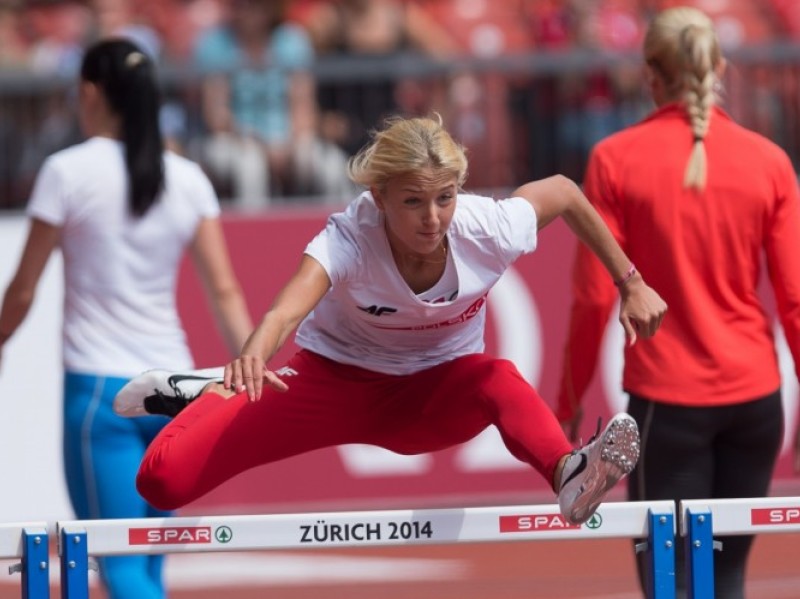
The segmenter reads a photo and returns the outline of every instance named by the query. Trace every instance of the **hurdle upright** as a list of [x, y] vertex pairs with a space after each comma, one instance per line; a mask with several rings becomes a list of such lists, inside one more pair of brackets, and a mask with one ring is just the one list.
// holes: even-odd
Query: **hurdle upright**
[[674, 541], [675, 537], [675, 504], [671, 501], [603, 503], [590, 520], [582, 525], [570, 525], [562, 518], [557, 505], [519, 505], [511, 506], [347, 512], [152, 518], [107, 520], [60, 521], [58, 527], [62, 599], [87, 599], [89, 558], [113, 555], [323, 548], [365, 546], [440, 544], [483, 542], [619, 538], [645, 538], [653, 576], [649, 596], [658, 599], [675, 599]]
[[18, 563], [9, 567], [9, 574], [20, 573], [22, 577], [21, 584], [21, 599], [49, 599], [49, 554], [47, 524], [43, 522], [22, 522], [24, 523], [0, 524], [0, 559], [20, 559]]
[[724, 542], [719, 542], [714, 538], [735, 535], [752, 535], [762, 533], [783, 533], [800, 532], [800, 497], [769, 497], [763, 498], [711, 499], [687, 500], [681, 501], [679, 509], [680, 533], [685, 542], [687, 562], [687, 585], [690, 599], [714, 597], [714, 549], [724, 549]]

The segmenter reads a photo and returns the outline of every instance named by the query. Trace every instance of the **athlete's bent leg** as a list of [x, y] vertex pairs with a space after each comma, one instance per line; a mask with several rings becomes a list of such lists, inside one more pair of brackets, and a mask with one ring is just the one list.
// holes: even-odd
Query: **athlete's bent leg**
[[602, 433], [585, 447], [574, 451], [552, 411], [531, 385], [526, 382], [511, 362], [479, 354], [462, 357], [406, 377], [394, 385], [384, 402], [383, 413], [394, 423], [381, 429], [386, 431], [372, 442], [400, 453], [418, 453], [437, 450], [471, 439], [491, 424], [496, 425], [506, 446], [514, 456], [535, 468], [558, 493], [561, 512], [570, 523], [586, 522], [615, 483], [631, 471], [638, 458], [639, 448], [638, 430], [635, 421], [625, 414], [615, 416]]
[[518, 459], [531, 465], [553, 486], [555, 473], [560, 463], [573, 449], [551, 409], [530, 384], [525, 381], [511, 362], [480, 354], [464, 356], [406, 377], [398, 388], [393, 389], [395, 407], [389, 407], [387, 413], [396, 424], [394, 432], [374, 441], [398, 453], [418, 453], [438, 450], [468, 441], [492, 424], [496, 425], [508, 450]]
[[147, 450], [137, 477], [137, 489], [152, 505], [165, 509], [174, 509], [193, 501], [234, 476], [251, 468], [321, 448], [350, 443], [367, 443], [381, 426], [385, 409], [379, 405], [387, 389], [397, 378], [337, 363], [307, 351], [299, 351], [287, 364], [281, 376], [290, 388], [285, 393], [267, 389], [258, 401], [250, 402], [243, 392], [228, 398], [213, 392], [205, 393], [193, 401], [164, 428]]

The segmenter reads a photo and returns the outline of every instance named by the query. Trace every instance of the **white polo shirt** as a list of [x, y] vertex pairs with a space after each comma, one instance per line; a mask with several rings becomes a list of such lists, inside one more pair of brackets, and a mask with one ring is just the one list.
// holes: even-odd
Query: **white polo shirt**
[[369, 192], [365, 192], [342, 212], [330, 216], [326, 228], [306, 247], [306, 253], [322, 265], [332, 281], [332, 288], [300, 326], [295, 339], [298, 345], [337, 361], [384, 373], [399, 375], [411, 373], [466, 355], [483, 351], [487, 294], [509, 265], [521, 255], [535, 250], [537, 241], [537, 220], [533, 207], [523, 198], [497, 199], [460, 193], [448, 234], [450, 268], [454, 269], [457, 293], [450, 301], [428, 303], [412, 292], [399, 273], [387, 241], [382, 216]]

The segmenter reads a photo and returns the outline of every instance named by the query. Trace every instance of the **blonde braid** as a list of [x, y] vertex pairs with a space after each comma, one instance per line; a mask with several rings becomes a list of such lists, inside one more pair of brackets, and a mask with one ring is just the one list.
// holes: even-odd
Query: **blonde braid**
[[709, 129], [712, 107], [717, 101], [718, 67], [724, 64], [719, 41], [714, 30], [713, 21], [701, 11], [691, 7], [679, 6], [662, 11], [652, 21], [645, 36], [644, 56], [647, 63], [664, 83], [667, 101], [682, 100], [690, 123], [693, 139], [692, 149], [684, 174], [684, 187], [701, 190], [705, 187], [707, 179], [707, 159], [704, 141]]
[[684, 186], [688, 188], [702, 189], [706, 186], [707, 172], [707, 158], [704, 140], [709, 128], [711, 109], [715, 101], [713, 89], [716, 80], [712, 62], [712, 54], [715, 42], [714, 32], [710, 29], [689, 25], [681, 32], [681, 48], [683, 52], [685, 64], [684, 79], [684, 99], [690, 122], [693, 136], [693, 146], [684, 177]]

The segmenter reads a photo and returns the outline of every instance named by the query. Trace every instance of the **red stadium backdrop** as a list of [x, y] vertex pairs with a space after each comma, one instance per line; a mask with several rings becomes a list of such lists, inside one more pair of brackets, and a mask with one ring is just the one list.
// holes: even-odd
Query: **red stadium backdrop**
[[[491, 502], [550, 502], [555, 498], [542, 477], [508, 457], [498, 438], [490, 432], [468, 444], [420, 458], [398, 458], [373, 448], [353, 447], [323, 450], [252, 470], [237, 477], [184, 510], [188, 513], [290, 511], [469, 505]], [[490, 295], [486, 350], [512, 359], [551, 405], [556, 393], [568, 316], [570, 267], [576, 242], [570, 231], [558, 221], [541, 233], [538, 251], [519, 260], [514, 267], [512, 284], [504, 284], [502, 296]], [[275, 294], [296, 267], [305, 245], [324, 225], [327, 212], [273, 212], [263, 217], [225, 215], [224, 223], [233, 260], [255, 320], [268, 308]], [[222, 364], [229, 359], [215, 327], [196, 275], [187, 261], [179, 283], [180, 306], [198, 367]], [[598, 416], [606, 417], [621, 406], [622, 396], [608, 397], [614, 387], [604, 383], [599, 369], [586, 400], [583, 438], [592, 434]], [[784, 452], [776, 476], [776, 492], [780, 493], [781, 483], [791, 480], [789, 452]], [[278, 368], [295, 346], [289, 342], [270, 364]], [[790, 401], [792, 416], [797, 402], [796, 383], [793, 375]], [[612, 344], [607, 355], [620, 354]]]

